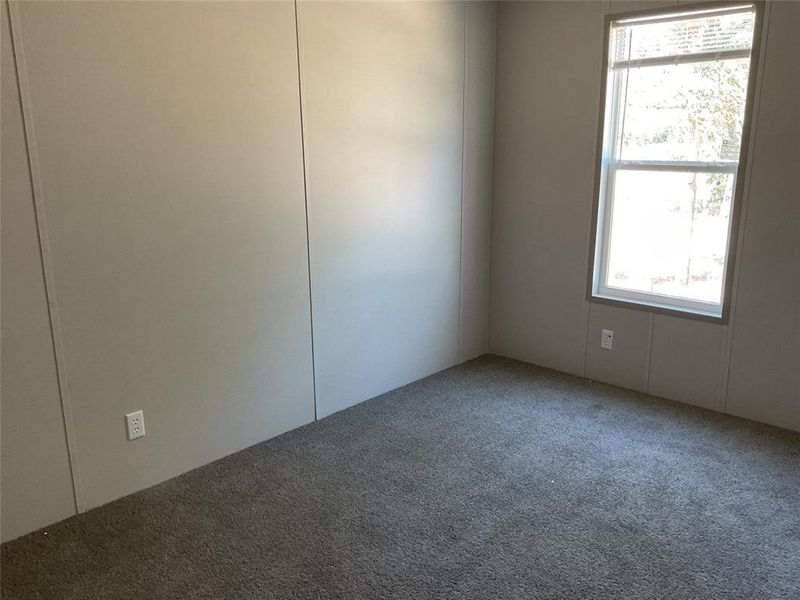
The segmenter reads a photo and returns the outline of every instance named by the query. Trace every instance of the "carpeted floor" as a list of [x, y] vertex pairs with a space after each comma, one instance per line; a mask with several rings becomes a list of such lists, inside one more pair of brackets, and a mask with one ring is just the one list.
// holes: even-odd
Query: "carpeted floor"
[[82, 599], [475, 599], [800, 599], [800, 435], [658, 399], [497, 357], [484, 357], [387, 394], [144, 491], [66, 521], [2, 546], [2, 600], [33, 598]]

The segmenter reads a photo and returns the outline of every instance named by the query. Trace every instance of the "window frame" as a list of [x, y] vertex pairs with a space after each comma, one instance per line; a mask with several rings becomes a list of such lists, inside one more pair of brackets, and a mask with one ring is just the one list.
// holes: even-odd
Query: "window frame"
[[[764, 24], [764, 0], [714, 1], [625, 12], [605, 14], [604, 28], [595, 175], [586, 299], [590, 302], [725, 324], [729, 321], [735, 262], [753, 119], [753, 111], [761, 50], [762, 32]], [[619, 101], [608, 94], [610, 33], [614, 22], [626, 19], [647, 17], [672, 19], [681, 14], [739, 7], [753, 6], [755, 17], [740, 149], [737, 166], [733, 168], [723, 163], [700, 163], [664, 161], [606, 161], [603, 149], [608, 147], [609, 137], [618, 129], [615, 125], [604, 127], [612, 109]], [[725, 265], [723, 269], [721, 304], [622, 289], [603, 286], [608, 253], [611, 208], [609, 200], [611, 184], [619, 166], [625, 162], [627, 168], [640, 168], [673, 172], [708, 171], [709, 167], [734, 174]]]

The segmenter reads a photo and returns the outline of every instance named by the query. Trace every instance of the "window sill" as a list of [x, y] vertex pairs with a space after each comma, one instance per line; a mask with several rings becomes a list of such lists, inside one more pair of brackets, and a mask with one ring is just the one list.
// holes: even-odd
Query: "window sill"
[[690, 308], [677, 307], [655, 302], [648, 302], [595, 293], [591, 293], [587, 298], [589, 302], [654, 313], [708, 322], [723, 325], [727, 324], [728, 320], [727, 311], [723, 308], [722, 313], [711, 311], [706, 311]]

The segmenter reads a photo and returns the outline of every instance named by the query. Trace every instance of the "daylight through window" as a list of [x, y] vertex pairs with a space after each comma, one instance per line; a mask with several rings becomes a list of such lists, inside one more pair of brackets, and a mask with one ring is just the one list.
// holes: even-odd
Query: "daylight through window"
[[719, 316], [722, 312], [730, 240], [731, 220], [741, 150], [756, 13], [754, 5], [740, 5], [714, 9], [621, 19], [610, 22], [608, 60], [592, 296]]

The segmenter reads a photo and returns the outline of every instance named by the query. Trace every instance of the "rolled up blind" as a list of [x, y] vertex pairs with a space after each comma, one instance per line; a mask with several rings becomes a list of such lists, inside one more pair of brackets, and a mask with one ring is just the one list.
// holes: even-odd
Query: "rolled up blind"
[[612, 26], [609, 62], [612, 70], [624, 69], [657, 64], [674, 64], [724, 58], [743, 58], [749, 56], [752, 47], [755, 16], [755, 7], [751, 3], [724, 8], [700, 10], [653, 18], [641, 17], [614, 21]]

